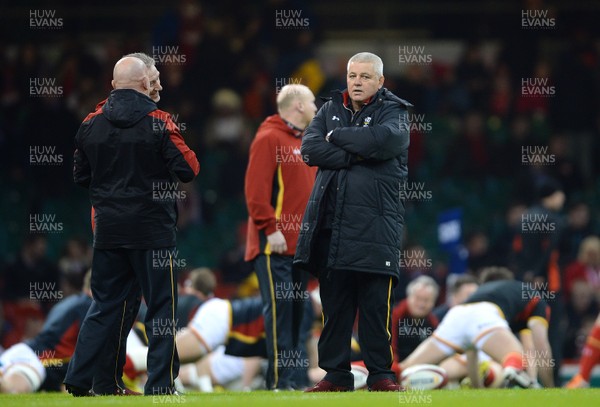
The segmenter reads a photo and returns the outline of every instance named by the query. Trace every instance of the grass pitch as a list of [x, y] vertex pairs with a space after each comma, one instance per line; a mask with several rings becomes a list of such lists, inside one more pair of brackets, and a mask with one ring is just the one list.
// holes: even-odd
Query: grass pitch
[[253, 407], [281, 406], [286, 407], [307, 406], [348, 407], [413, 406], [508, 407], [532, 407], [541, 406], [545, 407], [564, 406], [573, 407], [600, 406], [600, 389], [586, 389], [576, 390], [556, 389], [522, 390], [503, 389], [497, 390], [416, 391], [401, 393], [371, 393], [364, 391], [345, 393], [310, 394], [299, 392], [275, 392], [259, 391], [246, 393], [238, 392], [227, 392], [206, 394], [198, 393], [188, 393], [178, 396], [153, 396], [139, 397], [112, 396], [75, 398], [67, 394], [43, 393], [24, 395], [0, 395], [0, 407], [16, 406], [21, 407], [38, 406], [42, 407], [65, 406], [121, 406], [176, 405]]

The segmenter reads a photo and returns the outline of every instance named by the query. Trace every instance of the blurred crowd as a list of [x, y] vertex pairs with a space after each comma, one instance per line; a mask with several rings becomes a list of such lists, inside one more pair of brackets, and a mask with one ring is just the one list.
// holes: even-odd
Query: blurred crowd
[[[17, 46], [1, 45], [0, 84], [0, 160], [3, 214], [22, 211], [23, 219], [10, 215], [0, 221], [0, 244], [8, 250], [0, 270], [0, 337], [3, 348], [38, 333], [46, 313], [57, 300], [32, 298], [31, 282], [47, 283], [64, 297], [81, 289], [84, 273], [90, 266], [89, 204], [83, 192], [72, 185], [70, 163], [74, 136], [82, 119], [109, 93], [113, 63], [126, 53], [140, 51], [153, 55], [171, 51], [179, 62], [157, 64], [164, 90], [158, 107], [174, 115], [189, 146], [197, 152], [201, 166], [199, 181], [186, 186], [189, 198], [179, 206], [180, 245], [190, 267], [209, 266], [217, 272], [222, 296], [240, 295], [237, 287], [251, 279], [252, 268], [243, 261], [246, 216], [243, 189], [249, 146], [259, 122], [275, 111], [276, 89], [295, 77], [323, 97], [332, 89], [343, 88], [346, 56], [339, 58], [320, 55], [321, 29], [317, 18], [310, 16], [310, 29], [282, 30], [273, 25], [273, 15], [285, 2], [268, 2], [248, 15], [192, 0], [185, 0], [155, 21], [150, 38], [121, 38], [108, 33], [100, 42], [82, 44], [73, 36], [52, 44], [24, 43]], [[560, 238], [560, 265], [568, 325], [564, 356], [575, 359], [600, 308], [600, 226], [598, 216], [600, 171], [598, 133], [600, 129], [600, 56], [598, 39], [582, 28], [571, 31], [561, 42], [550, 42], [552, 53], [539, 41], [501, 42], [492, 59], [484, 58], [483, 42], [464, 40], [462, 55], [454, 64], [434, 60], [428, 65], [407, 65], [399, 75], [387, 74], [385, 86], [416, 106], [412, 116], [426, 126], [411, 127], [410, 182], [423, 182], [433, 199], [407, 203], [407, 236], [404, 251], [429, 260], [405, 268], [406, 279], [397, 291], [397, 301], [403, 300], [407, 283], [420, 275], [432, 276], [442, 287], [436, 304], [444, 303], [448, 258], [439, 250], [434, 229], [438, 211], [451, 207], [464, 208], [463, 241], [468, 273], [476, 274], [483, 267], [494, 265], [510, 266], [522, 213], [535, 202], [536, 187], [550, 178], [559, 182], [567, 197], [563, 215], [565, 226]], [[76, 213], [61, 235], [28, 234], [28, 213]], [[65, 156], [63, 166], [42, 167], [29, 165], [29, 147], [51, 145]], [[62, 88], [61, 97], [31, 97], [30, 78], [54, 78]], [[544, 89], [556, 89], [551, 95], [525, 95], [522, 86], [524, 78], [545, 78]], [[537, 152], [552, 162], [525, 162], [522, 149], [543, 147]], [[384, 60], [384, 64], [398, 64], [397, 60]]]

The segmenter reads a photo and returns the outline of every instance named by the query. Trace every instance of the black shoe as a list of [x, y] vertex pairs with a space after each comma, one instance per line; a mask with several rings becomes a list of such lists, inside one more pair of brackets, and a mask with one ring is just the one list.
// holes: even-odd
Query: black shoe
[[93, 392], [95, 396], [108, 396], [112, 395], [125, 396], [139, 396], [143, 395], [143, 394], [133, 390], [127, 388], [123, 388], [117, 387], [114, 391], [110, 392]]
[[70, 385], [65, 383], [65, 387], [68, 393], [72, 394], [75, 397], [85, 397], [96, 396], [96, 394], [90, 389], [86, 389]]

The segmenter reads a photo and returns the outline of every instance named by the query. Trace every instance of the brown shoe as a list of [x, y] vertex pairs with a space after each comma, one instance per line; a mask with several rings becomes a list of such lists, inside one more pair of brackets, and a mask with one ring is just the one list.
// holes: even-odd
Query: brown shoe
[[353, 387], [345, 386], [340, 386], [333, 383], [327, 380], [322, 380], [313, 387], [308, 389], [304, 392], [347, 392], [354, 391]]
[[385, 378], [376, 382], [371, 386], [367, 389], [370, 391], [392, 391], [399, 392], [406, 391], [404, 387], [398, 384], [393, 380], [389, 378]]

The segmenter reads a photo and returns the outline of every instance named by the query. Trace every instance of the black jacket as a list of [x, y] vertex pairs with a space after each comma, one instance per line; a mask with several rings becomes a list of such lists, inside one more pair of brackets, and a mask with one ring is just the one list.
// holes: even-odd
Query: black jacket
[[[359, 112], [353, 113], [347, 106], [349, 100], [347, 92], [336, 92], [331, 100], [324, 104], [308, 127], [303, 138], [301, 152], [309, 165], [319, 167], [314, 187], [305, 211], [294, 262], [295, 266], [313, 273], [317, 272], [313, 244], [321, 226], [329, 182], [333, 179], [337, 180], [335, 199], [333, 220], [331, 224], [331, 244], [326, 268], [391, 275], [398, 279], [402, 235], [404, 223], [404, 203], [401, 199], [400, 190], [407, 177], [407, 162], [409, 141], [408, 108], [411, 104], [399, 98], [383, 87], [371, 99]], [[324, 137], [332, 130], [329, 141]]]
[[94, 210], [94, 247], [100, 249], [122, 248], [139, 249], [149, 249], [174, 246], [177, 215], [176, 200], [182, 198], [177, 179], [183, 182], [191, 182], [200, 169], [195, 153], [185, 143], [177, 127], [168, 113], [158, 110], [155, 103], [148, 97], [132, 89], [121, 89], [112, 91], [104, 105], [88, 115], [81, 125], [75, 139], [76, 148], [73, 171], [75, 183], [89, 188], [90, 199]]

